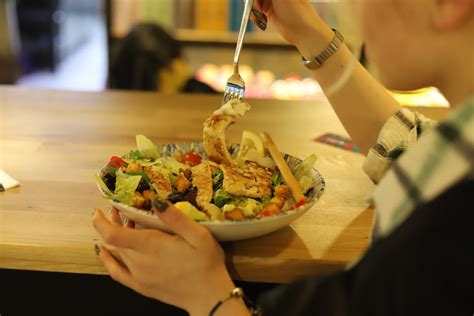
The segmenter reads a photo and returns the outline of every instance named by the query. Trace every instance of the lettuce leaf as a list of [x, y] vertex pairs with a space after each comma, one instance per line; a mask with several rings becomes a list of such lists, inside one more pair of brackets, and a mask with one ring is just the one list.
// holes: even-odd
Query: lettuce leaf
[[133, 205], [134, 194], [141, 180], [142, 176], [138, 175], [135, 176], [117, 173], [116, 184], [116, 188], [114, 194], [113, 199], [125, 204], [129, 205]]
[[311, 177], [304, 175], [303, 175], [299, 181], [300, 186], [304, 194], [310, 189], [313, 183], [313, 181]]
[[296, 179], [296, 180], [300, 181], [303, 176], [310, 176], [310, 172], [317, 160], [317, 156], [314, 154], [312, 154], [302, 161], [303, 162], [299, 165], [297, 167], [293, 172]]
[[137, 147], [139, 151], [144, 158], [155, 159], [159, 158], [161, 156], [160, 152], [157, 147], [150, 139], [143, 135], [139, 134], [140, 135], [136, 135], [136, 139]]
[[179, 175], [181, 169], [186, 170], [190, 168], [189, 165], [184, 164], [180, 162], [179, 162], [173, 158], [169, 157], [164, 157], [157, 160], [158, 164], [159, 165], [175, 174], [175, 175]]
[[99, 185], [106, 195], [109, 198], [122, 203], [129, 205], [133, 205], [134, 195], [142, 177], [141, 175], [129, 175], [125, 174], [119, 169], [116, 174], [116, 187], [114, 192], [110, 191], [106, 184], [99, 175], [96, 175], [96, 179]]
[[282, 184], [283, 182], [283, 180], [280, 172], [278, 171], [272, 175], [272, 186], [274, 187]]
[[216, 206], [221, 207], [222, 207], [227, 203], [233, 199], [233, 197], [221, 189], [214, 191], [213, 201]]
[[249, 217], [259, 213], [261, 211], [261, 207], [260, 203], [256, 200], [251, 198], [246, 198], [246, 199], [239, 203], [238, 206], [243, 212], [246, 217]]
[[135, 161], [145, 159], [145, 158], [139, 150], [131, 150], [128, 154], [123, 157], [126, 160]]

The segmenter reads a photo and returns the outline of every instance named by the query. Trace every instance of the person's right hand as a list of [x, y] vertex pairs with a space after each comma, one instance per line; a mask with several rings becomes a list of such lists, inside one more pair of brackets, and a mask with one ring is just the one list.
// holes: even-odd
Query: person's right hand
[[[302, 50], [306, 42], [316, 39], [321, 35], [321, 39], [325, 39], [327, 34], [333, 35], [330, 29], [319, 16], [308, 0], [255, 0], [254, 7], [262, 16], [262, 20], [268, 19], [277, 29], [284, 38]], [[256, 21], [255, 13], [252, 19]]]

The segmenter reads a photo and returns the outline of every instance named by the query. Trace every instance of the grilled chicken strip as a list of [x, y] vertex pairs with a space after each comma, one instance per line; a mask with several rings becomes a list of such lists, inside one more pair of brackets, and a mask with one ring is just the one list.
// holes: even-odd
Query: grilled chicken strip
[[162, 198], [166, 198], [172, 191], [171, 183], [169, 177], [168, 171], [164, 168], [156, 166], [150, 167], [144, 167], [144, 171], [154, 186], [154, 187], [158, 194]]
[[272, 192], [271, 187], [271, 183], [272, 171], [268, 169], [261, 167], [254, 163], [250, 162], [242, 166], [224, 165], [220, 166], [224, 174], [223, 185], [223, 190], [228, 193], [237, 196], [243, 196], [253, 198], [265, 198], [271, 196]]
[[191, 172], [192, 170], [192, 183], [197, 189], [196, 203], [202, 208], [204, 209], [207, 203], [211, 202], [213, 195], [213, 183], [211, 167], [211, 163], [205, 161], [200, 164], [196, 166], [192, 167]]
[[206, 153], [211, 161], [228, 165], [232, 164], [232, 158], [229, 152], [228, 152], [225, 140], [225, 132], [228, 127], [233, 124], [236, 120], [234, 116], [229, 116], [212, 114], [204, 123], [203, 136], [203, 145]]
[[206, 153], [211, 161], [221, 164], [232, 165], [232, 158], [227, 149], [225, 138], [225, 133], [228, 127], [234, 123], [235, 123], [238, 116], [243, 116], [250, 107], [247, 103], [235, 99], [229, 101], [216, 111], [208, 118], [206, 120], [203, 125], [203, 145]]

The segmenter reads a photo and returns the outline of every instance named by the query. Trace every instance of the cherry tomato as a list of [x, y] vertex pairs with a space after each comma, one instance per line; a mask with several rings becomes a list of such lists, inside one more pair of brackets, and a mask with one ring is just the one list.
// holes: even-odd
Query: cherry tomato
[[119, 168], [126, 165], [126, 162], [124, 160], [117, 156], [112, 156], [108, 164], [110, 166], [114, 168]]
[[181, 162], [187, 164], [191, 166], [195, 166], [200, 164], [202, 159], [199, 155], [192, 151], [185, 153], [181, 158]]

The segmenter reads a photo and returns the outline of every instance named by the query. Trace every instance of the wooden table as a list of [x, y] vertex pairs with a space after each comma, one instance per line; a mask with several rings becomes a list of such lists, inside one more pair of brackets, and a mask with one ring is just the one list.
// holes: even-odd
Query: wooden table
[[[93, 247], [99, 240], [91, 224], [92, 213], [96, 207], [107, 209], [109, 204], [99, 196], [93, 175], [113, 155], [122, 154], [134, 147], [134, 135], [141, 132], [157, 143], [182, 142], [201, 140], [202, 121], [220, 104], [221, 96], [180, 95], [168, 96], [151, 93], [133, 93], [115, 92], [93, 93], [62, 92], [0, 86], [0, 168], [21, 182], [21, 187], [0, 193], [0, 268], [96, 274], [104, 274], [105, 270], [96, 256]], [[315, 152], [319, 158], [316, 166], [326, 180], [327, 186], [323, 197], [310, 211], [287, 228], [261, 238], [225, 244], [229, 270], [235, 279], [263, 282], [287, 282], [301, 276], [326, 273], [342, 269], [362, 254], [369, 243], [373, 212], [365, 201], [374, 187], [361, 169], [364, 157], [358, 154], [314, 142], [314, 138], [326, 132], [347, 135], [330, 106], [323, 103], [254, 100], [251, 111], [227, 132], [229, 141], [239, 142], [242, 130], [268, 131], [282, 150], [301, 158]]]

